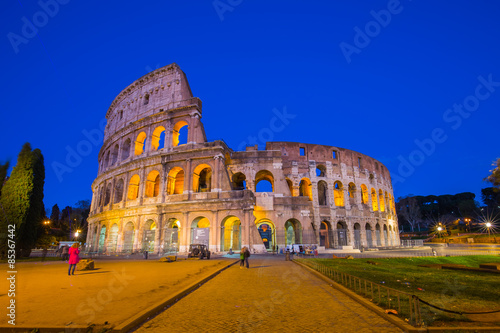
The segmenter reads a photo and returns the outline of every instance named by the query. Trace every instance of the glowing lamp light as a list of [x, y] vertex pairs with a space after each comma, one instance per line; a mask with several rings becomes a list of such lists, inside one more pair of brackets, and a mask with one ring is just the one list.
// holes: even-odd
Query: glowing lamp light
[[442, 227], [438, 227], [437, 229], [438, 231], [442, 231], [443, 230]]
[[487, 229], [488, 227], [489, 229], [492, 225], [492, 223], [488, 222], [486, 224]]

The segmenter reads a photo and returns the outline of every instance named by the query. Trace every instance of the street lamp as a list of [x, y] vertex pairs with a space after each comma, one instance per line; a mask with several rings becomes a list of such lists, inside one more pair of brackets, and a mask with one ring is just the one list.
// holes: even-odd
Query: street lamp
[[439, 238], [441, 237], [441, 231], [444, 229], [440, 226], [437, 227]]
[[79, 230], [78, 229], [75, 233], [75, 238], [79, 238], [78, 237], [81, 231]]
[[46, 226], [50, 225], [50, 220], [45, 220], [44, 219], [43, 224]]
[[492, 226], [492, 223], [491, 222], [487, 222], [485, 225], [488, 231], [488, 238], [490, 238], [490, 230]]

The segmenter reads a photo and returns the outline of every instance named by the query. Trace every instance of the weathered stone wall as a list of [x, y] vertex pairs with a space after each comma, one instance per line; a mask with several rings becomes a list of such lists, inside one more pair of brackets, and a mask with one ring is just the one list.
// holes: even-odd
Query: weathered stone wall
[[[233, 151], [222, 141], [207, 142], [201, 119], [201, 101], [192, 95], [185, 75], [175, 63], [157, 70], [141, 78], [122, 91], [111, 105], [106, 116], [108, 121], [103, 145], [99, 154], [99, 173], [92, 185], [93, 193], [87, 242], [90, 251], [126, 252], [147, 250], [164, 253], [172, 245], [182, 252], [187, 251], [189, 244], [197, 242], [198, 230], [203, 229], [210, 251], [221, 252], [248, 246], [257, 251], [294, 244], [316, 245], [322, 251], [344, 245], [369, 247], [399, 245], [392, 187], [389, 173], [384, 165], [368, 156], [342, 148], [319, 145], [285, 142], [268, 142], [264, 151], [250, 146], [246, 151]], [[270, 183], [273, 191], [257, 192], [257, 186], [261, 181]], [[187, 140], [179, 143], [180, 131], [187, 126]]]

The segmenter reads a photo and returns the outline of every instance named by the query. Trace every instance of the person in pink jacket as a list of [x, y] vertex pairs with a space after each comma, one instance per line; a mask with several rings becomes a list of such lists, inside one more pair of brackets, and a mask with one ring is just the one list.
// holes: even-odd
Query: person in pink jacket
[[80, 252], [79, 247], [79, 243], [74, 243], [69, 250], [69, 262], [68, 260], [69, 266], [68, 275], [74, 275], [75, 267], [76, 269], [76, 264], [80, 261], [79, 254]]

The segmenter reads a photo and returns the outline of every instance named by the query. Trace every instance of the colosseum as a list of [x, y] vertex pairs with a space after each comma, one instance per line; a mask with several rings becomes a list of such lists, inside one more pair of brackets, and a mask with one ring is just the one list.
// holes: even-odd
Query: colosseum
[[121, 253], [148, 251], [156, 253], [187, 252], [190, 244], [201, 243], [209, 246], [210, 251], [217, 253], [240, 250], [243, 245], [258, 253], [284, 248], [291, 245], [309, 246], [323, 252], [394, 246], [399, 245], [398, 228], [390, 175], [386, 167], [375, 159], [351, 150], [330, 146], [292, 142], [267, 142], [265, 150], [259, 150], [257, 146], [246, 147], [245, 151], [234, 151], [222, 140], [207, 142], [202, 121], [202, 104], [200, 99], [193, 96], [184, 72], [174, 63], [143, 76], [123, 90], [113, 101], [106, 114], [107, 124], [104, 135], [104, 141], [98, 157], [99, 164], [98, 175], [92, 185], [93, 194], [87, 238], [87, 249], [92, 252]]

